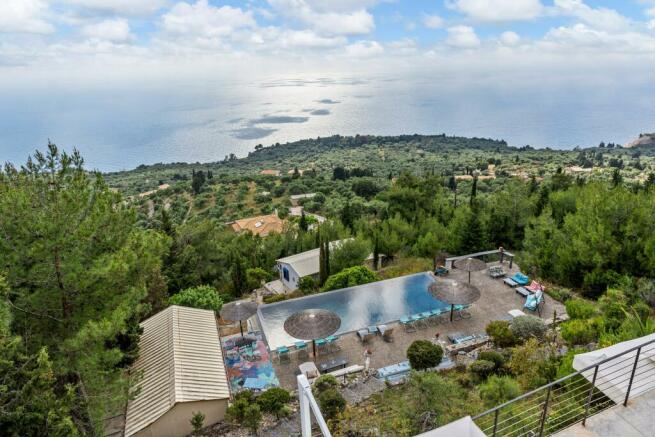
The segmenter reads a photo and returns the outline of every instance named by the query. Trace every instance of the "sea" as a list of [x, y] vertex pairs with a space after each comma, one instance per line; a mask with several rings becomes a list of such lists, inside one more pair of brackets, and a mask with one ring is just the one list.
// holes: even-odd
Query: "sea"
[[604, 87], [585, 85], [584, 81], [562, 85], [545, 83], [522, 86], [509, 83], [445, 83], [425, 77], [420, 79], [378, 76], [362, 77], [276, 77], [257, 80], [214, 80], [110, 86], [3, 89], [0, 95], [0, 162], [24, 163], [28, 155], [52, 142], [65, 149], [77, 148], [82, 152], [88, 167], [106, 172], [132, 169], [141, 164], [180, 162], [209, 162], [221, 160], [227, 155], [245, 156], [258, 144], [268, 145], [337, 134], [354, 135], [441, 134], [502, 139], [514, 146], [550, 147], [556, 149], [595, 146], [601, 141], [625, 144], [642, 132], [655, 132], [655, 85], [617, 83]]

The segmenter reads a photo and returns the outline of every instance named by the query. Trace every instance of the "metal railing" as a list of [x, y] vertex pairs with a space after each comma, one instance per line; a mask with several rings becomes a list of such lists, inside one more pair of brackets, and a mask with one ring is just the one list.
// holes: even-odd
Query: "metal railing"
[[616, 355], [529, 392], [478, 415], [473, 418], [479, 428], [487, 435], [494, 437], [547, 436], [580, 422], [584, 425], [588, 418], [610, 407], [621, 403], [626, 407], [630, 398], [655, 388], [655, 340], [650, 340]]
[[331, 434], [323, 417], [319, 407], [314, 397], [308, 380], [304, 374], [302, 374], [297, 376], [298, 389], [298, 394], [300, 406], [301, 432], [302, 437], [312, 437], [312, 413], [313, 411], [315, 421], [324, 437], [331, 437]]
[[511, 270], [513, 262], [515, 256], [513, 253], [506, 251], [501, 252], [498, 248], [493, 250], [491, 250], [446, 258], [444, 263], [446, 268], [452, 268], [453, 263], [459, 259], [474, 258], [482, 258], [483, 261], [488, 262], [488, 258], [491, 257], [495, 259], [497, 255], [498, 260], [502, 261], [505, 259], [509, 259], [509, 266]]

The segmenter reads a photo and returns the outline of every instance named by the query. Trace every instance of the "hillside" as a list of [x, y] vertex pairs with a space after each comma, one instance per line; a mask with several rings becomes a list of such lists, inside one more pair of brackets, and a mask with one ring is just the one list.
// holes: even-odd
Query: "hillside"
[[[375, 204], [374, 195], [389, 186], [393, 179], [406, 172], [418, 176], [432, 175], [442, 177], [445, 184], [453, 177], [462, 190], [468, 190], [474, 175], [478, 176], [480, 193], [498, 191], [507, 179], [517, 178], [527, 180], [533, 177], [539, 179], [557, 173], [558, 169], [577, 178], [609, 180], [613, 169], [619, 168], [625, 181], [643, 182], [652, 168], [652, 159], [625, 149], [604, 147], [581, 150], [559, 150], [510, 147], [502, 140], [463, 137], [406, 135], [388, 137], [368, 136], [316, 138], [265, 147], [259, 145], [246, 157], [238, 159], [234, 156], [212, 163], [177, 163], [142, 166], [130, 171], [106, 174], [110, 186], [133, 199], [146, 221], [158, 217], [162, 208], [168, 210], [174, 223], [180, 223], [195, 217], [212, 217], [225, 222], [253, 215], [270, 213], [276, 210], [284, 214], [291, 205], [289, 196], [312, 192], [322, 193], [316, 198], [306, 202], [305, 210], [330, 217], [339, 214], [346, 202], [351, 200], [364, 209]], [[206, 179], [198, 192], [193, 191], [193, 172], [201, 172]], [[348, 173], [344, 178], [336, 174], [340, 168]]]

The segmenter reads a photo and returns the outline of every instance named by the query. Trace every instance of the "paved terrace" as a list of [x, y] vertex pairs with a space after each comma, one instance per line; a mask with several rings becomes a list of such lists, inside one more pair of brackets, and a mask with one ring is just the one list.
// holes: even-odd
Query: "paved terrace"
[[587, 419], [586, 427], [580, 423], [553, 435], [559, 437], [646, 437], [655, 435], [653, 415], [655, 411], [655, 389], [630, 400], [627, 407], [620, 405], [615, 406]]
[[[364, 364], [364, 351], [367, 347], [372, 351], [371, 368], [379, 368], [406, 360], [406, 350], [413, 341], [420, 339], [434, 340], [436, 332], [440, 332], [440, 339], [448, 343], [447, 334], [460, 331], [465, 334], [484, 334], [486, 325], [491, 321], [506, 318], [509, 310], [523, 308], [525, 298], [503, 283], [501, 279], [493, 279], [489, 276], [488, 271], [472, 272], [470, 281], [481, 290], [481, 298], [468, 309], [472, 318], [451, 322], [446, 320], [438, 325], [419, 330], [407, 334], [398, 322], [386, 324], [394, 329], [394, 343], [384, 342], [380, 336], [376, 336], [363, 346], [355, 332], [341, 335], [340, 342], [341, 350], [334, 353], [319, 355], [317, 361], [319, 363], [337, 357], [346, 359], [349, 365]], [[274, 367], [278, 378], [283, 388], [292, 389], [297, 388], [296, 375], [298, 371], [298, 364], [308, 359], [298, 360], [293, 352], [289, 361], [280, 363], [274, 358]], [[565, 306], [546, 295], [541, 314], [543, 319], [552, 319], [554, 310], [559, 315], [565, 313]], [[468, 281], [468, 273], [462, 270], [452, 269], [447, 277], [463, 281]], [[519, 270], [515, 263], [510, 271], [509, 264], [506, 260], [502, 265], [509, 277]], [[487, 265], [499, 265], [496, 261]]]

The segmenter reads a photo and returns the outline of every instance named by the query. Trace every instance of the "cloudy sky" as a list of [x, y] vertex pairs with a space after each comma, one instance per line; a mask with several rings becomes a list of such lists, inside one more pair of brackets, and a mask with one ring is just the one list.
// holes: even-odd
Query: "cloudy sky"
[[550, 68], [574, 70], [583, 66], [593, 71], [633, 68], [651, 64], [655, 56], [655, 0], [263, 0], [241, 1], [199, 0], [1, 0], [0, 5], [0, 85], [31, 75], [59, 74], [64, 77], [96, 77], [109, 74], [129, 76], [139, 69], [160, 70], [208, 65], [231, 72], [287, 71], [305, 68], [315, 71], [391, 68], [419, 69], [490, 70], [501, 67], [535, 72]]

